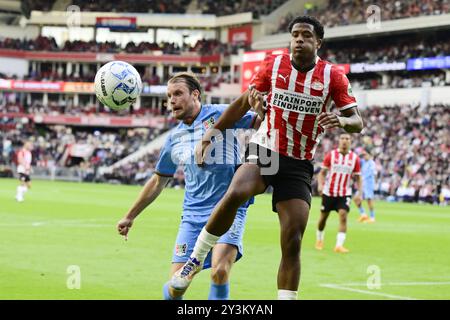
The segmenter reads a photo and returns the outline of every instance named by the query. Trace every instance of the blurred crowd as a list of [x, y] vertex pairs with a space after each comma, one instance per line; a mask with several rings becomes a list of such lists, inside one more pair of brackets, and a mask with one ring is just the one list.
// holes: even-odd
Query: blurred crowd
[[[328, 28], [353, 24], [364, 23], [370, 18], [375, 18], [374, 14], [379, 12], [381, 21], [423, 16], [446, 14], [450, 12], [450, 1], [446, 0], [410, 0], [400, 1], [382, 0], [375, 2], [367, 0], [352, 0], [334, 1], [328, 0], [325, 6], [320, 8], [314, 2], [307, 2], [303, 10], [299, 12], [290, 13], [281, 19], [278, 27], [274, 33], [288, 32], [288, 26], [291, 20], [296, 16], [305, 14], [317, 17], [322, 24]], [[369, 7], [373, 5], [377, 5], [377, 10]]]
[[[377, 197], [393, 201], [408, 201], [413, 202], [442, 203], [450, 199], [444, 200], [450, 191], [450, 170], [449, 166], [450, 140], [450, 105], [428, 105], [424, 108], [411, 105], [398, 105], [386, 107], [375, 106], [362, 110], [362, 115], [365, 121], [365, 128], [361, 134], [355, 135], [352, 148], [359, 154], [365, 149], [373, 155], [377, 167], [376, 190]], [[1, 153], [0, 169], [12, 165], [18, 146], [26, 139], [31, 139], [34, 145], [33, 156], [33, 164], [38, 168], [63, 167], [74, 167], [79, 169], [85, 181], [137, 184], [142, 184], [152, 175], [159, 155], [159, 150], [134, 161], [126, 163], [105, 174], [100, 174], [98, 169], [112, 164], [137, 150], [141, 146], [151, 141], [164, 131], [156, 129], [128, 129], [105, 131], [89, 131], [62, 126], [39, 127], [25, 121], [12, 130], [0, 130], [0, 155]], [[338, 134], [337, 130], [332, 130], [325, 135], [317, 149], [315, 166], [317, 174], [325, 153], [337, 146]], [[72, 145], [89, 146], [90, 151], [86, 157], [77, 157], [70, 153]], [[178, 170], [172, 182], [172, 186], [183, 187], [185, 182], [182, 170]], [[313, 189], [317, 187], [315, 178]]]
[[[373, 156], [377, 167], [376, 194], [380, 197], [395, 201], [408, 201], [436, 203], [440, 203], [440, 197], [450, 186], [450, 169], [449, 165], [450, 143], [450, 104], [440, 105], [430, 105], [423, 108], [411, 105], [398, 105], [386, 107], [375, 106], [362, 110], [362, 115], [366, 126], [360, 135], [354, 135], [353, 149], [359, 152], [364, 149], [370, 152]], [[319, 147], [316, 154], [316, 162], [317, 171], [325, 153], [333, 148], [337, 147], [338, 134], [333, 131], [326, 134]]]
[[445, 72], [439, 70], [437, 71], [428, 71], [406, 72], [395, 72], [388, 75], [387, 81], [384, 84], [380, 75], [373, 73], [356, 76], [354, 74], [348, 75], [353, 89], [356, 90], [384, 89], [397, 88], [409, 88], [431, 86], [429, 87], [438, 86], [450, 86], [450, 78], [446, 79]]
[[[8, 167], [11, 172], [16, 159], [16, 153], [25, 140], [31, 141], [33, 145], [33, 159], [34, 171], [49, 176], [53, 170], [64, 171], [64, 168], [77, 168], [84, 182], [100, 181], [98, 171], [100, 167], [109, 166], [136, 151], [141, 147], [162, 133], [159, 129], [148, 128], [112, 130], [93, 130], [89, 131], [60, 125], [48, 126], [37, 126], [30, 122], [21, 124], [12, 130], [0, 130], [0, 151], [1, 157], [0, 164], [3, 168]], [[137, 171], [145, 171], [153, 165], [149, 162], [137, 167]]]
[[38, 36], [36, 39], [22, 39], [6, 38], [0, 39], [0, 49], [8, 49], [34, 51], [44, 51], [83, 52], [120, 53], [148, 53], [157, 51], [166, 54], [196, 53], [200, 55], [214, 55], [219, 54], [228, 55], [232, 53], [236, 53], [239, 48], [248, 48], [242, 44], [233, 45], [228, 43], [222, 43], [215, 39], [199, 39], [194, 46], [185, 43], [182, 47], [175, 43], [167, 42], [158, 43], [148, 42], [142, 42], [137, 44], [133, 42], [127, 43], [124, 48], [114, 41], [107, 42], [85, 41], [80, 40], [70, 41], [66, 41], [63, 46], [59, 47], [53, 37]]
[[248, 12], [252, 12], [255, 19], [257, 19], [264, 15], [268, 15], [269, 14], [280, 6], [288, 0], [245, 0], [241, 1], [229, 0], [198, 0], [198, 9], [204, 14], [214, 14], [220, 16], [231, 15], [239, 13]]
[[422, 33], [418, 35], [411, 34], [398, 36], [391, 36], [380, 38], [367, 39], [362, 46], [351, 41], [327, 42], [325, 38], [324, 44], [319, 53], [322, 58], [333, 63], [357, 63], [361, 62], [370, 63], [384, 62], [403, 61], [405, 62], [411, 58], [445, 56], [450, 55], [450, 36], [449, 32], [437, 31], [432, 33]]
[[[81, 11], [90, 11], [113, 12], [124, 13], [122, 12], [141, 13], [184, 14], [185, 13], [196, 12], [204, 14], [214, 14], [218, 16], [231, 15], [246, 12], [252, 12], [255, 18], [268, 14], [288, 0], [245, 0], [241, 1], [229, 0], [197, 0], [194, 4], [192, 0], [174, 0], [170, 1], [164, 0], [121, 0], [117, 1], [101, 0], [96, 1], [88, 0], [73, 0], [71, 5], [77, 5]], [[39, 10], [48, 11], [52, 9], [54, 1], [45, 1], [41, 0], [37, 1], [21, 0], [29, 3], [31, 10]]]

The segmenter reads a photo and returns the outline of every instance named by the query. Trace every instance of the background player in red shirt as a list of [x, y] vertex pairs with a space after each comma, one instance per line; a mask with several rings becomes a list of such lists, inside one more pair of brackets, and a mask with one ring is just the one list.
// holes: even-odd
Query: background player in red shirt
[[358, 193], [355, 195], [355, 199], [360, 199], [362, 195], [362, 181], [360, 167], [360, 160], [356, 153], [350, 150], [351, 142], [351, 138], [350, 134], [344, 133], [339, 136], [339, 144], [338, 148], [327, 153], [324, 159], [321, 170], [318, 176], [318, 191], [322, 196], [321, 215], [318, 224], [316, 249], [322, 250], [324, 243], [324, 230], [330, 211], [334, 210], [338, 212], [340, 222], [336, 245], [334, 251], [340, 253], [346, 253], [350, 251], [343, 246], [346, 237], [347, 225], [347, 218], [350, 208], [352, 190], [351, 185], [352, 179], [356, 180]]
[[23, 147], [18, 151], [17, 156], [17, 161], [18, 165], [17, 170], [19, 176], [20, 184], [17, 188], [16, 195], [16, 200], [19, 202], [23, 202], [25, 193], [31, 188], [31, 180], [30, 176], [31, 172], [32, 154], [31, 152], [33, 147], [31, 142], [25, 142]]
[[[300, 276], [300, 256], [301, 240], [308, 220], [311, 197], [311, 181], [313, 173], [312, 159], [318, 142], [325, 129], [340, 127], [349, 132], [361, 132], [363, 124], [347, 78], [339, 68], [318, 58], [317, 52], [321, 45], [324, 33], [323, 27], [316, 18], [305, 16], [301, 16], [294, 19], [289, 26], [291, 55], [270, 56], [265, 59], [252, 82], [258, 92], [267, 92], [267, 113], [263, 122], [249, 145], [246, 161], [236, 172], [226, 194], [217, 205], [199, 236], [190, 259], [172, 278], [171, 286], [183, 290], [187, 288], [196, 273], [200, 271], [203, 261], [220, 236], [226, 232], [231, 226], [239, 206], [252, 196], [263, 193], [270, 184], [274, 189], [272, 206], [274, 211], [278, 213], [280, 224], [282, 255], [277, 278], [279, 299], [296, 299]], [[202, 142], [197, 146], [196, 157], [198, 164], [203, 165], [212, 136], [233, 126], [250, 108], [248, 90], [229, 106], [215, 124], [213, 130], [206, 132]], [[331, 112], [331, 99], [336, 103], [341, 115]], [[262, 164], [262, 158], [270, 158], [268, 163]]]

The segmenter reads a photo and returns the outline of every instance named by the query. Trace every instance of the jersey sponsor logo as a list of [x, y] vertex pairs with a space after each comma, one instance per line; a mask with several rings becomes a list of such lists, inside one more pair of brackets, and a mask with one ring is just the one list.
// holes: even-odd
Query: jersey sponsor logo
[[207, 130], [213, 127], [214, 123], [215, 123], [215, 121], [214, 117], [210, 117], [210, 118], [203, 122], [203, 125], [206, 130]]
[[184, 244], [176, 244], [175, 247], [175, 252], [176, 256], [182, 257], [182, 256], [186, 255], [187, 251], [187, 243], [182, 243]]
[[354, 168], [347, 165], [346, 165], [337, 164], [333, 165], [332, 171], [335, 173], [350, 174], [352, 173]]
[[300, 113], [307, 114], [317, 115], [321, 113], [323, 102], [321, 98], [308, 95], [301, 93], [291, 92], [293, 91], [279, 89], [273, 90], [272, 101], [272, 105], [283, 109]]

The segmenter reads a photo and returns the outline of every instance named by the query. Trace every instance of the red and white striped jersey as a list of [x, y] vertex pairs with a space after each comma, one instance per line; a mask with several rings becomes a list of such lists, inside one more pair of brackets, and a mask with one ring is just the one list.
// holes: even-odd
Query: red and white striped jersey
[[29, 174], [30, 174], [31, 169], [32, 157], [32, 153], [28, 150], [24, 148], [22, 148], [22, 149], [18, 151], [17, 156], [18, 163], [18, 167], [17, 169], [18, 173]]
[[306, 73], [300, 72], [292, 66], [290, 54], [268, 56], [263, 62], [251, 82], [259, 92], [267, 92], [268, 109], [265, 118], [258, 131], [253, 137], [251, 141], [280, 154], [298, 159], [306, 159], [311, 160], [314, 156], [316, 148], [322, 137], [324, 130], [318, 123], [318, 115], [324, 112], [330, 112], [332, 99], [340, 111], [356, 106], [356, 101], [351, 92], [351, 86], [343, 71], [336, 66], [317, 57], [315, 67]]
[[351, 196], [352, 193], [351, 186], [352, 175], [356, 174], [360, 174], [360, 160], [357, 154], [350, 150], [347, 154], [341, 154], [337, 148], [327, 153], [323, 162], [322, 167], [328, 169], [328, 171], [323, 190], [323, 194], [332, 197], [336, 197]]

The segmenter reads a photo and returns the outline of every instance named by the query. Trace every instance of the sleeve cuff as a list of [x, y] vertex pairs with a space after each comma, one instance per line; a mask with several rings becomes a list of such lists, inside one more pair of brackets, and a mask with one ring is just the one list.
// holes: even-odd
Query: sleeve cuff
[[168, 177], [172, 178], [174, 174], [167, 174], [156, 171], [154, 171], [154, 173], [160, 176], [164, 177]]
[[355, 103], [351, 103], [343, 106], [339, 108], [338, 107], [339, 111], [341, 111], [346, 110], [357, 106], [357, 105], [356, 101]]

